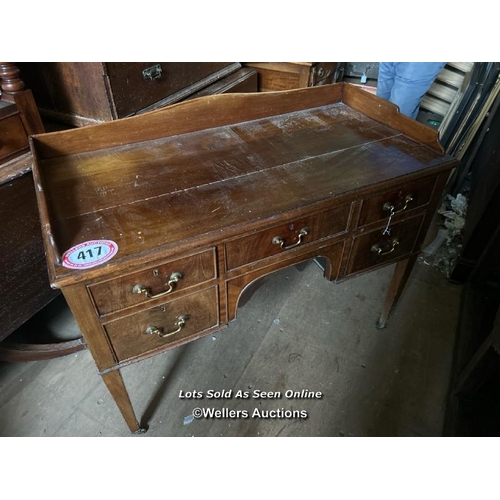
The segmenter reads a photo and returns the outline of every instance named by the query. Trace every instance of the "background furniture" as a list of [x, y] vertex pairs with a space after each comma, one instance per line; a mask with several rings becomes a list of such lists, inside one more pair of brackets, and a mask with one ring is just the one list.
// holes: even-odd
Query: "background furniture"
[[[28, 136], [35, 133], [42, 133], [44, 129], [37, 108], [30, 90], [26, 89], [24, 83], [19, 77], [19, 69], [12, 63], [0, 63], [0, 86], [1, 90], [0, 99], [0, 165], [5, 165], [9, 160], [16, 159], [25, 153], [29, 152]], [[5, 169], [15, 170], [15, 166], [10, 166]]]
[[249, 284], [272, 272], [320, 256], [326, 259], [325, 277], [339, 282], [396, 262], [395, 271], [378, 324], [383, 328], [407, 281], [455, 160], [442, 152], [436, 132], [399, 114], [393, 105], [352, 86], [339, 84], [280, 93], [228, 95], [196, 100], [125, 120], [34, 137], [34, 169], [40, 213], [46, 229], [44, 237], [51, 280], [61, 287], [106, 384], [132, 432], [141, 430], [119, 371], [123, 367], [215, 332], [234, 320], [240, 296]]
[[25, 63], [21, 65], [26, 82], [32, 89], [42, 115], [52, 120], [78, 126], [113, 120], [156, 109], [181, 101], [201, 91], [208, 95], [212, 93], [233, 92], [249, 92], [256, 91], [256, 72], [249, 69], [242, 69], [239, 63], [208, 62], [192, 63], [160, 62], [141, 63], [85, 62], [72, 63], [68, 62], [52, 63]]
[[337, 72], [340, 63], [330, 62], [331, 63], [303, 62], [245, 62], [244, 67], [253, 69], [258, 72], [258, 91], [262, 92], [273, 91], [288, 90], [334, 83], [337, 81]]
[[450, 279], [457, 283], [465, 283], [461, 307], [462, 313], [456, 343], [445, 431], [446, 435], [461, 436], [495, 436], [500, 432], [500, 324], [500, 221], [498, 215], [500, 211], [500, 153], [498, 149], [500, 138], [500, 111], [496, 106], [496, 111], [488, 118], [487, 129], [471, 164], [470, 175], [470, 200], [463, 235], [463, 250]]
[[84, 347], [83, 340], [49, 344], [12, 342], [7, 339], [12, 333], [57, 296], [60, 292], [51, 288], [49, 282], [40, 224], [31, 169], [32, 157], [29, 151], [28, 135], [45, 132], [30, 90], [26, 89], [23, 82], [19, 77], [19, 69], [12, 63], [0, 63], [0, 84], [2, 92], [0, 102], [0, 214], [0, 265], [2, 306], [0, 310], [0, 345], [0, 361], [11, 361], [44, 359], [74, 352]]

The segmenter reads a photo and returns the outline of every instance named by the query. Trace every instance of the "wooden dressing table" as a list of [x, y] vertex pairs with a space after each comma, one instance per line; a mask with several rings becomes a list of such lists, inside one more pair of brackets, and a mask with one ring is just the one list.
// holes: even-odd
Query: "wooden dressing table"
[[[395, 106], [350, 85], [336, 84], [314, 88], [263, 94], [236, 94], [202, 98], [132, 118], [74, 130], [34, 136], [30, 141], [35, 161], [33, 169], [52, 285], [61, 289], [79, 325], [100, 372], [131, 431], [141, 431], [120, 373], [120, 368], [215, 332], [234, 320], [241, 292], [252, 282], [279, 269], [319, 256], [326, 258], [325, 278], [337, 282], [397, 262], [378, 326], [383, 327], [408, 278], [455, 160], [443, 154], [435, 131], [400, 114]], [[103, 262], [91, 268], [92, 259]]]

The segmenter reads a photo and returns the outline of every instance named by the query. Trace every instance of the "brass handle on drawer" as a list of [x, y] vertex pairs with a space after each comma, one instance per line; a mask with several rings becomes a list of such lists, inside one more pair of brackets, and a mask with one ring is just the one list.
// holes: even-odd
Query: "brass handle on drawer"
[[405, 198], [405, 205], [400, 209], [395, 211], [395, 207], [391, 203], [387, 202], [383, 205], [383, 210], [386, 211], [390, 212], [390, 216], [397, 214], [402, 212], [408, 208], [409, 203], [413, 201], [413, 196], [408, 194]]
[[180, 315], [177, 319], [174, 326], [178, 328], [172, 332], [162, 333], [162, 329], [155, 326], [148, 326], [145, 331], [146, 334], [154, 335], [158, 335], [161, 339], [175, 334], [181, 331], [184, 326], [189, 318], [189, 315]]
[[309, 229], [307, 227], [303, 227], [305, 228], [301, 229], [298, 235], [298, 241], [295, 243], [291, 245], [287, 246], [285, 246], [285, 242], [283, 238], [280, 236], [275, 236], [272, 240], [272, 244], [280, 245], [281, 249], [286, 250], [299, 246], [302, 242], [303, 237], [307, 235], [309, 233]]
[[399, 240], [396, 238], [392, 240], [392, 248], [389, 250], [384, 252], [382, 248], [377, 244], [372, 246], [371, 249], [372, 252], [377, 253], [378, 256], [388, 255], [394, 251], [397, 245], [399, 245]]
[[169, 288], [165, 291], [154, 295], [150, 294], [149, 290], [143, 285], [137, 284], [132, 288], [132, 292], [136, 294], [144, 294], [147, 298], [152, 299], [159, 298], [164, 296], [172, 292], [176, 283], [184, 276], [179, 272], [175, 272], [171, 274], [171, 275], [167, 284]]

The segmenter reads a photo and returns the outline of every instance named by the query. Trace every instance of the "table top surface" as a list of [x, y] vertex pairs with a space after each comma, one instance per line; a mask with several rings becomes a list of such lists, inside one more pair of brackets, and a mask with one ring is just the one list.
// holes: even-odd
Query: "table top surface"
[[[449, 157], [370, 117], [342, 102], [335, 103], [158, 138], [37, 160], [48, 210], [52, 234], [61, 253], [82, 242], [100, 239], [115, 240], [119, 248], [116, 260], [188, 241], [201, 235], [226, 237], [242, 228], [258, 227], [261, 222], [271, 220], [286, 212], [303, 210], [350, 193], [371, 189], [388, 181], [407, 177], [450, 161]], [[58, 267], [58, 275], [75, 272]]]

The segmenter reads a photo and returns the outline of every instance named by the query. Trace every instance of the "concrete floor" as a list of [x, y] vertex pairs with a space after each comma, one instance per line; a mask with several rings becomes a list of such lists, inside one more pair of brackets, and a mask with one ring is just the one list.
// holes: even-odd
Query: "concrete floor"
[[[423, 264], [417, 264], [388, 327], [380, 332], [375, 326], [392, 272], [392, 266], [337, 285], [327, 282], [316, 264], [310, 261], [303, 269], [292, 267], [265, 278], [238, 312], [238, 319], [226, 329], [180, 348], [125, 368], [122, 373], [138, 417], [149, 429], [145, 436], [441, 436], [460, 300], [461, 287], [450, 284], [438, 271]], [[97, 371], [88, 350], [62, 358], [28, 363], [0, 363], [0, 436], [131, 436]], [[283, 394], [287, 389], [321, 391], [322, 399], [241, 399], [235, 397], [236, 391], [278, 391]], [[192, 419], [195, 407], [248, 411], [251, 417], [227, 419], [208, 418]], [[283, 409], [305, 410], [309, 418], [251, 418], [254, 408], [261, 410]], [[231, 399], [181, 399], [180, 391], [230, 390], [234, 391]], [[63, 312], [53, 322], [52, 328], [76, 337], [77, 328], [69, 312]]]

